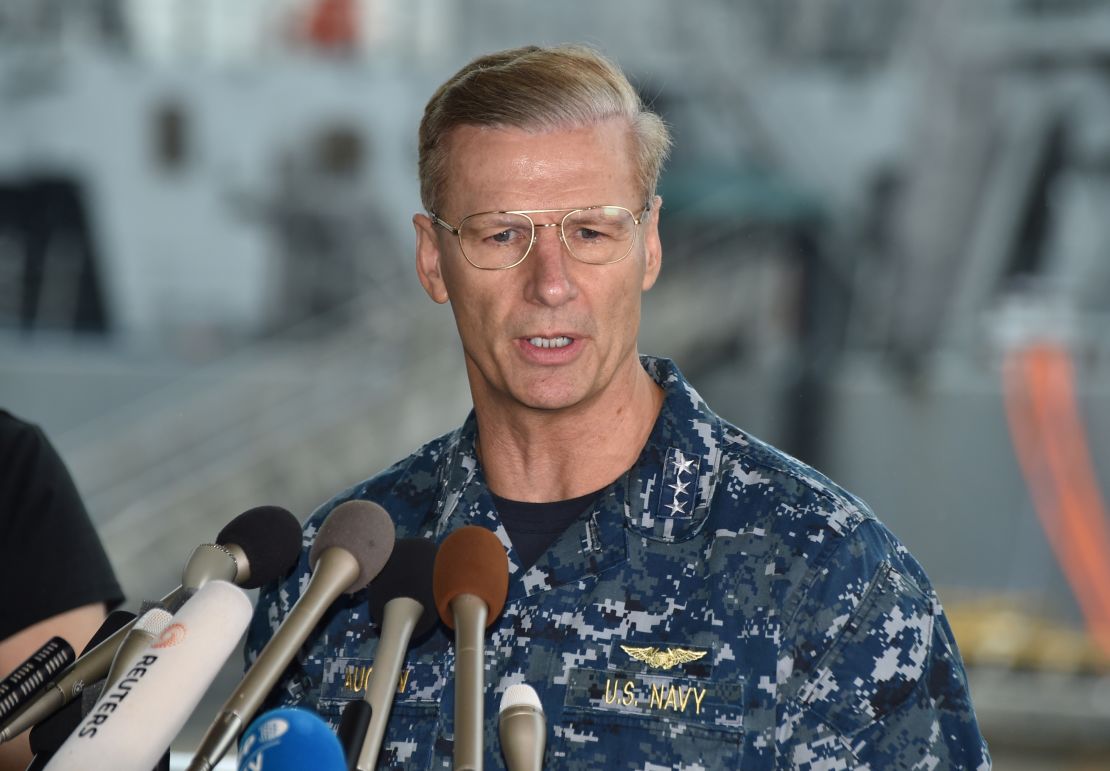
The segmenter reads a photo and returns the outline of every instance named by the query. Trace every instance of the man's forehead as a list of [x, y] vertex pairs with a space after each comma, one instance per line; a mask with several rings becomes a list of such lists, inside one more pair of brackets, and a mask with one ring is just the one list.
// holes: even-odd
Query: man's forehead
[[[540, 208], [601, 203], [620, 203], [635, 192], [637, 178], [630, 125], [623, 119], [611, 119], [594, 124], [544, 129], [466, 125], [456, 127], [446, 136], [447, 166], [445, 201], [463, 206], [485, 205], [489, 208]], [[620, 196], [612, 201], [580, 199], [584, 195]]]

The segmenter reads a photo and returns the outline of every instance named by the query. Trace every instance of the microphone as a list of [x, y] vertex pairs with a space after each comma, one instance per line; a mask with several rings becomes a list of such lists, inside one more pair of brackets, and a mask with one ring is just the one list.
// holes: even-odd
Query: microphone
[[302, 532], [299, 520], [286, 509], [276, 506], [260, 506], [246, 511], [227, 524], [217, 535], [216, 543], [226, 548], [235, 558], [238, 567], [234, 583], [246, 589], [254, 589], [278, 579], [290, 570], [299, 557], [302, 546]]
[[453, 757], [455, 770], [482, 771], [484, 695], [484, 630], [500, 613], [506, 599], [508, 586], [508, 560], [504, 547], [493, 532], [479, 526], [467, 525], [449, 534], [440, 545], [435, 561], [433, 576], [434, 595], [439, 616], [447, 626], [455, 630], [456, 660], [456, 680], [454, 714], [455, 740]]
[[[253, 588], [276, 579], [289, 570], [298, 558], [301, 546], [300, 524], [290, 512], [277, 506], [260, 506], [242, 513], [220, 531], [216, 544], [205, 544], [195, 549], [185, 566], [181, 585], [162, 598], [159, 605], [174, 608], [192, 592], [211, 580], [233, 581], [247, 588]], [[62, 672], [58, 681], [0, 728], [0, 743], [7, 741], [52, 714], [81, 692], [85, 684], [96, 682], [106, 674], [118, 648], [129, 629], [127, 625], [84, 654]]]
[[393, 547], [395, 535], [393, 522], [382, 507], [372, 502], [357, 500], [340, 504], [325, 519], [318, 532], [309, 554], [312, 575], [306, 588], [276, 632], [263, 649], [202, 739], [188, 771], [210, 771], [226, 752], [245, 723], [250, 720], [316, 624], [340, 594], [357, 592], [365, 587], [383, 567]]
[[188, 719], [226, 659], [232, 654], [252, 615], [252, 605], [245, 592], [229, 582], [211, 580], [186, 601], [169, 626], [139, 656], [116, 685], [102, 693], [100, 699], [46, 766], [47, 771], [148, 771], [157, 764]]
[[[35, 760], [27, 771], [42, 769], [51, 756], [64, 742], [77, 726], [84, 714], [82, 710], [84, 698], [71, 700], [68, 704], [34, 726], [29, 733], [30, 750], [36, 755]], [[81, 652], [83, 656], [120, 629], [135, 620], [135, 614], [124, 610], [115, 610], [109, 614]]]
[[435, 625], [437, 618], [432, 581], [437, 549], [435, 543], [427, 538], [409, 538], [398, 540], [389, 559], [380, 573], [369, 586], [369, 616], [381, 626], [381, 634], [365, 695], [365, 701], [371, 708], [369, 724], [358, 755], [357, 768], [361, 771], [374, 771], [407, 648], [412, 637], [421, 637]]
[[81, 694], [85, 686], [99, 680], [108, 669], [116, 646], [108, 644], [134, 622], [135, 614], [125, 611], [113, 611], [102, 624], [93, 638], [101, 637], [101, 641], [95, 645], [91, 643], [77, 660], [69, 665], [19, 712], [9, 719], [0, 732], [0, 743], [8, 741], [53, 714]]
[[303, 708], [289, 707], [271, 710], [258, 717], [247, 730], [240, 746], [238, 771], [303, 771], [308, 768], [317, 771], [346, 771], [347, 765], [339, 742], [328, 723], [311, 711]]
[[74, 651], [67, 641], [56, 635], [45, 643], [0, 683], [0, 721], [11, 715], [39, 691], [53, 675], [74, 660]]
[[183, 571], [182, 584], [163, 600], [164, 606], [173, 607], [175, 600], [211, 580], [229, 581], [247, 589], [257, 588], [280, 577], [290, 569], [299, 556], [302, 544], [300, 523], [288, 510], [276, 506], [260, 506], [245, 511], [230, 522], [219, 532], [215, 544], [203, 544], [197, 547], [190, 556]]
[[152, 608], [139, 617], [123, 639], [116, 651], [100, 693], [106, 693], [116, 685], [148, 646], [158, 639], [173, 620], [173, 615], [163, 608]]
[[499, 712], [499, 736], [508, 771], [541, 771], [546, 740], [545, 719], [541, 703], [535, 691], [530, 685], [520, 683], [509, 686], [502, 696]]
[[347, 771], [355, 771], [364, 744], [372, 714], [372, 707], [365, 699], [353, 699], [347, 703], [342, 713], [336, 734], [344, 753]]

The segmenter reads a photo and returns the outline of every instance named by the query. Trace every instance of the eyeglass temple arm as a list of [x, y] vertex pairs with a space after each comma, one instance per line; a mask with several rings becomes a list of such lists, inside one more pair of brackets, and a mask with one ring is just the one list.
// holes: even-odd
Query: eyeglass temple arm
[[442, 227], [454, 235], [460, 235], [460, 229], [447, 222], [438, 216], [435, 212], [429, 211], [428, 214], [434, 223]]

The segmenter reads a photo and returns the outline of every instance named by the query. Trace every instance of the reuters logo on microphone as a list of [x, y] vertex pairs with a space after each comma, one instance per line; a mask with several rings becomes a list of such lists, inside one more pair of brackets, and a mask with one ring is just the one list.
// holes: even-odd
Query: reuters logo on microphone
[[152, 643], [152, 647], [156, 649], [161, 649], [173, 647], [183, 642], [186, 636], [186, 630], [185, 626], [179, 623], [174, 623], [167, 627], [156, 642]]

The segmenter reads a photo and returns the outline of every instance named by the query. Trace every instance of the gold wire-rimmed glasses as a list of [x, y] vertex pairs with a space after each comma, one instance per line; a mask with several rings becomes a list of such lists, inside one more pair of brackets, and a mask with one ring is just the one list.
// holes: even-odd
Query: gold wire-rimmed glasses
[[[601, 205], [570, 209], [521, 210], [480, 212], [468, 215], [455, 227], [432, 212], [428, 213], [435, 223], [458, 237], [463, 256], [474, 267], [485, 270], [503, 270], [515, 267], [525, 260], [536, 243], [536, 228], [558, 227], [560, 239], [573, 258], [588, 264], [601, 265], [619, 262], [632, 251], [638, 227], [646, 218], [651, 208], [649, 200], [638, 218], [631, 210], [621, 206]], [[529, 215], [554, 213], [567, 212], [558, 222], [536, 224]]]

